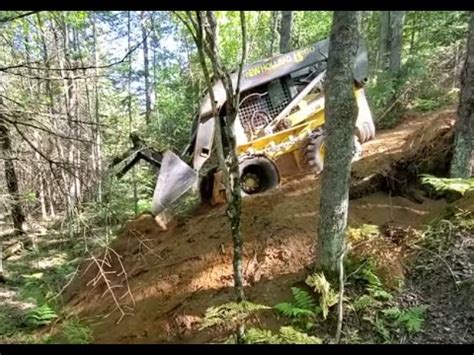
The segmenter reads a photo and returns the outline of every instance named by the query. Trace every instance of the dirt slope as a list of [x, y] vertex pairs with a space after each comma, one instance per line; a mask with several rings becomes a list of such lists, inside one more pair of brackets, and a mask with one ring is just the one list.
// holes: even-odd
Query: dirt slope
[[[167, 231], [162, 231], [151, 216], [144, 215], [128, 223], [112, 245], [105, 262], [101, 262], [102, 254], [97, 256], [97, 263], [101, 263], [109, 281], [108, 288], [114, 291], [114, 300], [94, 261], [85, 263], [80, 276], [67, 290], [70, 311], [88, 319], [93, 326], [95, 342], [102, 343], [210, 342], [222, 337], [221, 333], [198, 331], [200, 321], [207, 307], [233, 300], [232, 248], [225, 206], [214, 209], [203, 207], [190, 218]], [[246, 198], [243, 203], [242, 230], [244, 237], [244, 270], [246, 294], [250, 301], [272, 305], [289, 296], [289, 287], [300, 281], [308, 272], [314, 260], [317, 217], [319, 206], [319, 179], [309, 175], [284, 183], [282, 187], [268, 194]], [[351, 226], [366, 224], [384, 225], [388, 222], [403, 226], [419, 227], [442, 213], [446, 205], [444, 200], [433, 201], [426, 199], [417, 202], [403, 196], [391, 196], [378, 190], [384, 186], [379, 177], [388, 175], [400, 161], [415, 157], [424, 149], [436, 145], [436, 137], [451, 131], [453, 120], [453, 111], [444, 111], [429, 117], [411, 118], [398, 128], [379, 133], [375, 139], [364, 146], [364, 158], [354, 164], [352, 184], [358, 187], [368, 175], [372, 180], [362, 188], [368, 192], [350, 203], [349, 222]], [[397, 262], [404, 250], [385, 238], [375, 246], [382, 255], [387, 276], [403, 277], [403, 266]], [[128, 305], [132, 314], [122, 318], [117, 304], [126, 312], [124, 305]], [[276, 323], [270, 317], [259, 320], [271, 327]]]

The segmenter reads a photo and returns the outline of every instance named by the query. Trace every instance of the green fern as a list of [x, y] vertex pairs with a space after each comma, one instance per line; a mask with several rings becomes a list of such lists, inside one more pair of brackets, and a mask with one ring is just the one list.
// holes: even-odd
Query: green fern
[[362, 295], [354, 301], [353, 305], [355, 310], [357, 311], [361, 311], [372, 305], [376, 304], [377, 301], [372, 297], [368, 295]]
[[468, 191], [474, 190], [474, 178], [467, 179], [453, 178], [440, 178], [430, 175], [423, 174], [425, 175], [420, 175], [422, 184], [430, 186], [435, 192], [439, 193], [452, 192], [456, 192], [463, 195]]
[[35, 328], [47, 325], [51, 323], [55, 319], [59, 317], [54, 311], [54, 310], [48, 306], [50, 305], [44, 304], [42, 306], [33, 308], [26, 313], [25, 318], [25, 322], [27, 326]]
[[313, 297], [310, 293], [306, 291], [296, 287], [292, 287], [291, 289], [294, 300], [294, 303], [290, 303], [286, 302], [277, 304], [274, 308], [282, 315], [290, 318], [303, 320], [304, 319], [314, 319], [316, 316], [319, 310]]
[[296, 287], [292, 287], [291, 290], [295, 301], [295, 305], [299, 308], [303, 309], [312, 310], [316, 308], [316, 303], [313, 297], [310, 293], [306, 291]]
[[232, 302], [223, 304], [216, 307], [211, 307], [206, 310], [203, 322], [201, 325], [201, 329], [205, 329], [210, 327], [233, 324], [239, 324], [243, 322], [258, 311], [263, 310], [271, 309], [271, 307], [259, 304], [255, 304], [247, 301], [239, 303]]
[[92, 332], [90, 328], [82, 324], [76, 319], [66, 321], [63, 325], [62, 331], [67, 340], [68, 344], [87, 344], [91, 343], [93, 339]]
[[373, 288], [368, 288], [369, 292], [373, 298], [382, 301], [389, 301], [393, 299], [393, 298], [392, 294], [391, 294], [385, 290], [380, 288], [375, 288], [371, 287]]
[[299, 308], [295, 305], [291, 303], [280, 303], [275, 306], [275, 309], [284, 316], [291, 318], [295, 318], [297, 319], [305, 317], [312, 318], [316, 316], [316, 312], [306, 309]]
[[404, 328], [407, 332], [411, 333], [415, 333], [420, 331], [424, 322], [424, 316], [426, 311], [428, 307], [424, 305], [420, 306], [412, 307], [405, 310], [401, 310], [397, 307], [393, 307], [389, 309], [381, 311], [385, 317], [389, 319], [394, 321], [394, 326], [400, 326]]

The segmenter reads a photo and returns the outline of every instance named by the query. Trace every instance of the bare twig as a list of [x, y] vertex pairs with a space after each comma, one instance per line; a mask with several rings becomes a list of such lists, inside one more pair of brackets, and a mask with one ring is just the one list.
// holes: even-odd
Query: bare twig
[[350, 249], [347, 245], [342, 251], [339, 258], [339, 288], [338, 311], [338, 319], [336, 332], [335, 339], [336, 343], [340, 343], [341, 331], [342, 333], [343, 313], [343, 309], [344, 287], [344, 266], [343, 261], [346, 254]]
[[[99, 261], [92, 253], [89, 259], [91, 262], [87, 268], [88, 270], [91, 265], [95, 265], [98, 270], [97, 275], [87, 283], [87, 287], [91, 285], [95, 288], [101, 281], [106, 285], [106, 289], [101, 296], [104, 297], [107, 293], [111, 295], [115, 305], [115, 308], [103, 317], [106, 318], [117, 310], [120, 312], [120, 316], [116, 323], [118, 325], [126, 315], [132, 315], [133, 307], [121, 304], [121, 300], [128, 296], [131, 300], [134, 307], [136, 304], [128, 282], [128, 275], [121, 260], [121, 256], [113, 249], [106, 246], [103, 258]], [[121, 284], [113, 284], [109, 276], [114, 275], [117, 277], [123, 276], [123, 282], [127, 290], [125, 293], [120, 296], [116, 294], [115, 289], [125, 287]], [[109, 259], [111, 253], [115, 255], [119, 263], [121, 271], [118, 274], [117, 271], [104, 271], [104, 265], [110, 268], [112, 267], [111, 261]]]

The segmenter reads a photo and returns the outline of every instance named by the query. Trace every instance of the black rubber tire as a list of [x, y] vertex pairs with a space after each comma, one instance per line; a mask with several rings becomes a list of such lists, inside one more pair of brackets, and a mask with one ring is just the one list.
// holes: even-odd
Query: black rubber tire
[[321, 147], [324, 143], [325, 137], [324, 135], [319, 135], [308, 142], [305, 147], [303, 152], [304, 160], [307, 166], [316, 173], [320, 173], [324, 167], [324, 158], [320, 151]]
[[244, 188], [242, 188], [242, 195], [251, 195], [255, 194], [262, 193], [278, 186], [280, 182], [280, 176], [277, 168], [273, 162], [267, 158], [263, 156], [256, 156], [258, 157], [247, 158], [242, 161], [239, 166], [240, 172], [240, 178], [242, 179], [244, 175], [251, 172], [258, 175], [261, 178], [262, 184], [255, 192], [244, 191]]
[[[306, 146], [303, 154], [305, 162], [315, 173], [321, 173], [324, 167], [324, 157], [319, 150], [324, 143], [325, 137], [324, 135], [320, 135], [309, 142]], [[358, 136], [354, 134], [354, 147], [352, 163], [353, 162], [358, 160], [362, 157], [363, 147]]]

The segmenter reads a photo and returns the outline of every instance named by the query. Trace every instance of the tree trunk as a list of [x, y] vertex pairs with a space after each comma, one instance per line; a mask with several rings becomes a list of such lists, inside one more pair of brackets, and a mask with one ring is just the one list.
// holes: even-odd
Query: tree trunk
[[0, 144], [2, 153], [2, 157], [4, 161], [5, 181], [6, 179], [7, 190], [10, 196], [11, 214], [15, 231], [17, 233], [24, 233], [24, 229], [23, 226], [26, 220], [21, 203], [20, 193], [19, 192], [18, 181], [13, 161], [13, 159], [10, 134], [8, 128], [3, 120], [3, 118], [0, 113]]
[[[238, 112], [237, 108], [240, 101], [240, 94], [239, 90], [242, 71], [246, 55], [247, 40], [246, 36], [245, 15], [242, 10], [240, 13], [242, 32], [242, 57], [240, 62], [237, 82], [237, 86], [234, 89], [229, 73], [222, 64], [220, 56], [218, 52], [216, 30], [217, 22], [213, 12], [207, 11], [206, 16], [208, 26], [205, 27], [207, 43], [206, 49], [214, 69], [214, 73], [223, 83], [226, 93], [226, 124], [225, 135], [229, 144], [229, 162], [224, 175], [229, 175], [230, 183], [230, 193], [227, 213], [231, 226], [231, 231], [233, 243], [233, 260], [234, 284], [236, 295], [236, 299], [238, 303], [242, 302], [245, 298], [243, 285], [242, 252], [243, 244], [241, 232], [241, 190], [239, 164], [236, 152], [236, 140], [233, 128], [236, 117]], [[239, 324], [237, 331], [237, 343], [243, 342], [244, 331], [243, 324]], [[203, 15], [198, 13], [198, 18]]]
[[327, 152], [325, 158], [321, 189], [319, 232], [319, 242], [317, 266], [325, 272], [330, 277], [334, 276], [339, 269], [338, 260], [344, 248], [349, 198], [348, 194], [353, 144], [353, 134], [355, 122], [357, 115], [357, 108], [353, 88], [353, 77], [352, 70], [357, 49], [358, 37], [356, 11], [335, 11], [330, 38], [326, 85], [325, 89], [326, 139]]
[[96, 14], [93, 12], [93, 45], [94, 55], [95, 77], [94, 81], [95, 111], [95, 126], [93, 129], [93, 134], [95, 142], [95, 146], [94, 153], [96, 161], [96, 173], [95, 171], [97, 182], [97, 201], [100, 202], [102, 201], [102, 179], [101, 175], [102, 171], [102, 152], [101, 141], [100, 118], [100, 99], [98, 77], [99, 73], [97, 68], [99, 64], [99, 58], [97, 44]]
[[292, 20], [292, 11], [282, 11], [281, 14], [281, 22], [279, 31], [280, 35], [280, 53], [286, 53], [290, 51], [291, 49], [291, 42]]
[[471, 10], [465, 63], [461, 75], [461, 88], [459, 105], [457, 115], [457, 119], [455, 131], [454, 154], [451, 162], [450, 175], [454, 178], [468, 178], [472, 176], [474, 164], [474, 14]]
[[147, 125], [149, 125], [151, 116], [151, 100], [150, 91], [149, 68], [148, 45], [146, 26], [145, 25], [145, 13], [141, 11], [141, 26], [143, 45], [144, 70], [145, 100], [145, 120]]
[[387, 54], [389, 47], [389, 43], [390, 15], [390, 11], [380, 11], [379, 30], [379, 42], [377, 60], [377, 70], [385, 70], [387, 62]]
[[[128, 106], [129, 130], [129, 134], [133, 133], [132, 132], [132, 96], [131, 92], [132, 74], [132, 57], [131, 54], [128, 58], [128, 84], [127, 88], [128, 94]], [[138, 213], [138, 193], [135, 166], [132, 169], [133, 192], [134, 204], [134, 209], [135, 217]], [[131, 47], [131, 13], [132, 12], [128, 11], [127, 24], [127, 36], [128, 50], [130, 53]]]
[[397, 74], [399, 73], [401, 66], [401, 57], [403, 45], [403, 29], [405, 18], [406, 11], [390, 11], [390, 54], [389, 69], [392, 73]]
[[274, 52], [275, 40], [277, 36], [278, 26], [279, 15], [279, 11], [272, 11], [272, 19], [271, 36], [269, 52], [268, 56], [272, 56]]
[[360, 35], [362, 35], [364, 11], [358, 11], [356, 12], [357, 18], [357, 26], [359, 34]]

